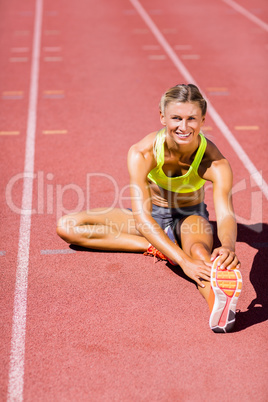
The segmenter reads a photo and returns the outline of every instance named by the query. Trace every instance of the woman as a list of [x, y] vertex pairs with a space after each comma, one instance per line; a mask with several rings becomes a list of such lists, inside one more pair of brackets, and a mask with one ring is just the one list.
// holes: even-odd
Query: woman
[[[207, 105], [198, 88], [193, 84], [186, 85], [182, 84], [171, 88], [162, 96], [160, 104], [160, 120], [163, 126], [160, 131], [151, 133], [130, 148], [128, 156], [128, 166], [131, 186], [132, 211], [121, 209], [108, 210], [101, 208], [65, 216], [60, 219], [57, 230], [59, 236], [69, 243], [94, 249], [119, 251], [140, 252], [168, 260], [174, 264], [179, 265], [187, 276], [196, 282], [199, 290], [208, 303], [211, 311], [210, 326], [215, 332], [225, 332], [230, 330], [234, 325], [236, 303], [241, 290], [241, 276], [239, 272], [240, 264], [235, 252], [237, 227], [231, 200], [232, 172], [228, 162], [213, 143], [205, 138], [201, 132], [205, 119]], [[213, 250], [213, 236], [204, 199], [204, 184], [207, 180], [213, 184], [213, 197], [217, 220], [218, 236], [221, 246]]]

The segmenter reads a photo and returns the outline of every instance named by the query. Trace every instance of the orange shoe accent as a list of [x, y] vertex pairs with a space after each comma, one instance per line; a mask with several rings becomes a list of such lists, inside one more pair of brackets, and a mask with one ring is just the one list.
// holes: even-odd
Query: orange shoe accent
[[234, 292], [232, 291], [224, 290], [224, 292], [227, 296], [232, 297], [234, 294]]
[[240, 271], [237, 271], [237, 275], [239, 279], [243, 279], [242, 278]]
[[208, 299], [208, 304], [210, 312], [212, 312], [215, 300], [215, 296], [213, 291], [211, 287], [210, 290], [210, 291]]
[[157, 258], [159, 260], [164, 260], [169, 261], [172, 265], [176, 265], [175, 263], [166, 257], [163, 253], [156, 249], [153, 245], [149, 245], [148, 249], [147, 250], [144, 254], [145, 255], [153, 256], [154, 258], [154, 263], [156, 262], [155, 259]]
[[148, 249], [147, 250], [144, 254], [145, 255], [153, 256], [154, 257], [154, 261], [155, 263], [155, 258], [157, 258], [159, 260], [167, 260], [166, 256], [154, 247], [155, 246], [149, 245]]
[[229, 332], [233, 328], [235, 321], [236, 305], [242, 289], [242, 277], [241, 273], [238, 269], [228, 270], [222, 270], [217, 266], [219, 257], [217, 257], [213, 262], [211, 274], [211, 289], [214, 295], [214, 302], [211, 309], [211, 301], [213, 298], [209, 295], [209, 305], [211, 312], [209, 323], [211, 329], [215, 332]]

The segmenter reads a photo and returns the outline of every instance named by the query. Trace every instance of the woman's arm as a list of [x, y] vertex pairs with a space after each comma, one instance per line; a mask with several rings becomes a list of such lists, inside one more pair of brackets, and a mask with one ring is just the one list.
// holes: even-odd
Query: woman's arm
[[135, 144], [130, 150], [128, 156], [128, 168], [130, 176], [130, 187], [132, 202], [132, 207], [133, 215], [136, 221], [137, 230], [155, 247], [171, 260], [180, 265], [183, 270], [187, 271], [187, 275], [196, 281], [200, 286], [204, 286], [199, 278], [206, 280], [210, 280], [210, 272], [211, 268], [201, 261], [194, 260], [184, 253], [180, 247], [172, 242], [151, 215], [152, 204], [151, 199], [150, 188], [147, 179], [147, 175], [155, 165], [154, 157], [152, 152], [141, 152]]
[[212, 163], [211, 170], [213, 186], [213, 197], [217, 223], [217, 229], [218, 237], [221, 243], [221, 247], [214, 249], [211, 257], [213, 260], [219, 255], [221, 256], [219, 260], [222, 269], [226, 268], [228, 269], [232, 269], [240, 266], [239, 260], [235, 253], [235, 247], [237, 235], [237, 225], [234, 213], [232, 199], [232, 193], [233, 177], [231, 167], [226, 159], [223, 158]]

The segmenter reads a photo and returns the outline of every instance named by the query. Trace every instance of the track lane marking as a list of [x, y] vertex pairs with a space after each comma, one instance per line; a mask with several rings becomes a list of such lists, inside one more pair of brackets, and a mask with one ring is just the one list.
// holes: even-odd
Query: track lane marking
[[58, 16], [58, 11], [54, 10], [52, 11], [48, 11], [44, 14], [47, 16], [54, 17]]
[[235, 126], [235, 130], [259, 130], [259, 126]]
[[19, 135], [20, 133], [20, 131], [0, 131], [0, 135]]
[[160, 46], [158, 45], [144, 45], [143, 44], [142, 49], [146, 51], [149, 50], [159, 50], [160, 48]]
[[173, 34], [177, 33], [177, 29], [175, 28], [163, 28], [163, 32], [166, 34]]
[[2, 94], [2, 99], [5, 100], [12, 100], [23, 99], [24, 95], [24, 92], [22, 91], [3, 91]]
[[28, 36], [30, 33], [30, 31], [26, 30], [23, 31], [23, 30], [19, 31], [14, 31], [14, 35], [17, 36]]
[[66, 134], [69, 132], [66, 130], [43, 130], [42, 133], [46, 135], [57, 134]]
[[192, 48], [192, 46], [190, 45], [176, 45], [174, 46], [175, 50], [191, 50]]
[[19, 402], [23, 401], [24, 373], [25, 346], [26, 326], [27, 302], [28, 274], [30, 240], [33, 187], [36, 124], [39, 70], [40, 53], [41, 35], [43, 0], [36, 0], [35, 7], [35, 14], [33, 40], [33, 49], [31, 69], [28, 114], [25, 153], [24, 172], [22, 200], [22, 210], [26, 212], [21, 214], [20, 222], [18, 252], [15, 291], [11, 343], [9, 375], [7, 397], [8, 402], [14, 401]]
[[207, 88], [206, 88], [208, 92], [220, 92], [222, 91], [225, 92], [229, 90], [225, 87], [209, 87]]
[[11, 57], [9, 60], [9, 61], [14, 63], [23, 62], [28, 62], [28, 57]]
[[47, 94], [64, 94], [64, 90], [46, 90], [42, 93]]
[[142, 28], [136, 28], [132, 30], [133, 34], [146, 34], [150, 32], [146, 29]]
[[198, 60], [200, 59], [200, 55], [196, 54], [183, 54], [185, 55], [181, 55], [181, 58], [185, 60]]
[[52, 36], [61, 34], [60, 33], [60, 31], [58, 30], [45, 30], [44, 34], [47, 36]]
[[24, 53], [29, 52], [29, 48], [27, 47], [13, 47], [12, 49], [11, 47], [11, 52], [16, 53]]
[[23, 95], [23, 91], [3, 91], [2, 94], [3, 96], [7, 96], [11, 95], [9, 96], [18, 95]]
[[166, 58], [166, 55], [163, 55], [159, 54], [161, 55], [149, 55], [147, 56], [149, 60], [166, 60], [167, 56]]
[[[268, 199], [268, 186], [260, 173], [247, 155], [242, 147], [236, 139], [221, 117], [208, 99], [209, 98], [205, 95], [205, 91], [201, 90], [201, 91], [206, 97], [208, 106], [208, 113], [214, 122], [235, 152], [256, 183], [267, 199]], [[163, 48], [177, 69], [182, 75], [187, 82], [192, 83], [198, 86], [196, 82], [190, 73], [181, 61], [151, 18], [147, 13], [138, 0], [129, 0], [137, 11], [145, 23], [149, 28], [157, 40]]]
[[62, 48], [58, 46], [55, 46], [51, 47], [45, 47], [42, 49], [46, 52], [59, 52], [63, 49]]
[[63, 99], [65, 96], [65, 94], [63, 90], [47, 90], [43, 91], [43, 98], [48, 99]]
[[67, 254], [71, 254], [76, 253], [76, 251], [71, 249], [50, 249], [46, 250], [41, 250], [40, 253], [42, 255], [50, 255]]
[[250, 12], [240, 5], [234, 1], [232, 0], [221, 0], [231, 7], [259, 26], [268, 32], [268, 24], [263, 21]]
[[44, 57], [44, 61], [47, 62], [60, 62], [64, 59], [61, 57]]

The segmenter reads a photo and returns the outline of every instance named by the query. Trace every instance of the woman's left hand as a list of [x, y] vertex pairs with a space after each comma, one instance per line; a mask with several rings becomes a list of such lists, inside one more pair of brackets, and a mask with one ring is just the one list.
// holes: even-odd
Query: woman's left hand
[[219, 255], [220, 257], [218, 261], [218, 265], [220, 266], [220, 269], [228, 269], [228, 270], [237, 268], [239, 270], [241, 265], [235, 252], [225, 247], [219, 247], [214, 249], [212, 254], [211, 257], [211, 261], [214, 261]]

